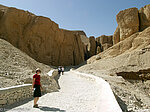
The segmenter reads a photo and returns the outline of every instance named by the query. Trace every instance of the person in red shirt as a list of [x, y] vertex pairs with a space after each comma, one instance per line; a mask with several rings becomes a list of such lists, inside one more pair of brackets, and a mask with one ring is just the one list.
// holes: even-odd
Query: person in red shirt
[[39, 99], [40, 96], [41, 98], [41, 94], [42, 86], [40, 82], [40, 75], [38, 75], [42, 72], [41, 71], [40, 69], [36, 69], [36, 73], [37, 74], [33, 75], [33, 77], [32, 90], [34, 90], [34, 95], [33, 93], [34, 101], [34, 106], [32, 107], [37, 108], [38, 108], [38, 104], [37, 103]]

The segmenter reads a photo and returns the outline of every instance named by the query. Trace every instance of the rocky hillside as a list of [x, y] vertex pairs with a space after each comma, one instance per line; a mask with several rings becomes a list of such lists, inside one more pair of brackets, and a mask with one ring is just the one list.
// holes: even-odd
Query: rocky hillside
[[87, 59], [87, 64], [79, 68], [78, 67], [78, 71], [89, 73], [102, 77], [109, 82], [124, 112], [129, 111], [134, 111], [143, 112], [147, 109], [149, 112], [150, 104], [150, 70], [150, 16], [150, 5], [146, 5], [148, 6], [145, 6], [139, 10], [136, 8], [132, 8], [124, 10], [119, 12], [117, 16], [117, 20], [118, 26], [113, 36], [113, 41], [114, 45], [101, 53], [97, 55], [92, 57], [88, 60]]
[[38, 62], [33, 59], [26, 54], [21, 51], [13, 46], [9, 43], [6, 41], [2, 39], [0, 39], [0, 74], [0, 88], [8, 87], [16, 85], [18, 85], [26, 83], [32, 83], [32, 78], [34, 73], [35, 75], [35, 70], [36, 68], [40, 68], [42, 72], [41, 76], [42, 82], [43, 85], [48, 87], [47, 90], [50, 91], [56, 91], [58, 88], [58, 86], [55, 80], [51, 78], [49, 78], [46, 74], [48, 71], [52, 69], [52, 68], [48, 66]]

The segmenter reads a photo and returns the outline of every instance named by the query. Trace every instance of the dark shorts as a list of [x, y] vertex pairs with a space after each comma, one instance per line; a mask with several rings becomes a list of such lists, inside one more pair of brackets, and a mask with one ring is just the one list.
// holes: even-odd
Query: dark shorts
[[62, 73], [60, 72], [62, 71], [58, 71], [58, 74]]
[[41, 92], [40, 85], [36, 85], [35, 83], [34, 88], [34, 92], [33, 97], [41, 97]]

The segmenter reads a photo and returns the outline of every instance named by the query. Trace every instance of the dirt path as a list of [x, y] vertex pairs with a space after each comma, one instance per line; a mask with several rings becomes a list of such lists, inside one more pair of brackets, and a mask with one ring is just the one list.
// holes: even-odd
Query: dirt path
[[[39, 109], [35, 108], [32, 108], [33, 104], [33, 101], [30, 101], [27, 103], [12, 109], [7, 112], [45, 112], [43, 111], [52, 112], [103, 112], [99, 110], [98, 111], [99, 105], [101, 103], [98, 103], [100, 99], [101, 91], [102, 87], [98, 86], [100, 85], [96, 83], [96, 81], [91, 78], [88, 78], [82, 77], [75, 73], [71, 72], [67, 72], [62, 76], [60, 77], [59, 82], [61, 88], [59, 92], [49, 93], [41, 97], [38, 103], [40, 107]], [[105, 98], [101, 98], [102, 104], [104, 103], [102, 99], [104, 99]], [[108, 112], [110, 111], [103, 111], [104, 112]], [[119, 112], [121, 111], [115, 111], [114, 112]], [[113, 111], [111, 111], [109, 112], [113, 112]]]

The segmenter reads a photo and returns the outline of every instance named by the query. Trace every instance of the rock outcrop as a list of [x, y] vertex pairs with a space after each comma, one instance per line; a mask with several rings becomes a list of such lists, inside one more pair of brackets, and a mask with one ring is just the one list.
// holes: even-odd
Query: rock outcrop
[[143, 7], [139, 10], [140, 24], [140, 31], [142, 31], [146, 28], [150, 26], [150, 4], [148, 5], [147, 5]]
[[120, 42], [120, 29], [121, 28], [117, 27], [114, 33], [113, 38], [113, 44], [118, 44], [116, 43]]
[[117, 16], [116, 17], [118, 25], [118, 28], [117, 26], [115, 33], [114, 31], [113, 40], [113, 44], [117, 44], [119, 42], [123, 40], [140, 31], [142, 31], [150, 26], [150, 4], [148, 5], [147, 5], [143, 7], [139, 10], [136, 8], [130, 8], [119, 12]]
[[109, 36], [103, 35], [101, 36], [96, 38], [97, 46], [98, 48], [98, 45], [101, 49], [101, 52], [104, 51], [113, 45], [113, 36]]
[[102, 51], [101, 50], [100, 46], [97, 46], [96, 54], [98, 54]]
[[89, 57], [90, 57], [96, 54], [96, 43], [95, 38], [96, 37], [93, 36], [89, 37], [89, 46], [88, 44]]
[[84, 58], [86, 61], [89, 57], [88, 54], [89, 56], [88, 51], [89, 53], [88, 48], [88, 47], [90, 44], [89, 39], [86, 35], [84, 31], [80, 31], [79, 30], [75, 31], [72, 31], [78, 35], [80, 35], [81, 40], [84, 45], [83, 44], [84, 48]]
[[138, 9], [136, 8], [130, 8], [119, 12], [116, 18], [117, 18], [117, 22], [120, 30], [120, 40], [124, 40], [126, 38], [139, 31], [139, 24]]
[[59, 54], [60, 56], [58, 60], [62, 61], [57, 63], [61, 63], [61, 65], [66, 65], [67, 62], [67, 65], [77, 65], [84, 61], [84, 45], [81, 40], [80, 35], [72, 32], [73, 31], [63, 30], [64, 34], [64, 39], [62, 43], [60, 48], [61, 48], [60, 54]]
[[67, 65], [77, 65], [83, 62], [84, 60], [84, 52], [85, 47], [82, 42], [79, 34], [76, 34], [72, 31], [67, 31], [59, 28], [58, 24], [52, 21], [48, 18], [40, 16], [37, 16], [27, 11], [19, 10], [15, 8], [10, 7], [10, 8], [2, 6], [0, 6], [0, 38], [5, 39], [16, 47], [20, 49], [36, 60], [45, 64], [50, 65], [56, 65], [54, 66], [62, 65], [66, 66]]

